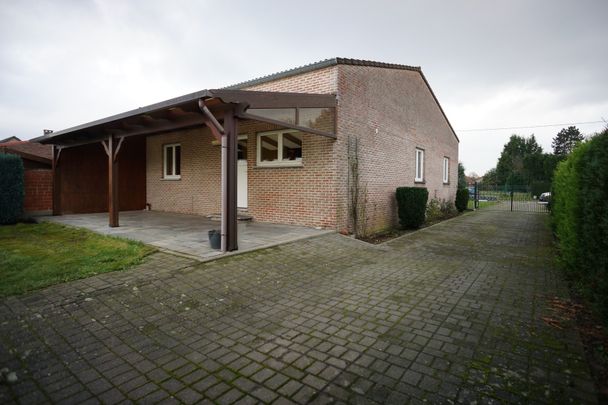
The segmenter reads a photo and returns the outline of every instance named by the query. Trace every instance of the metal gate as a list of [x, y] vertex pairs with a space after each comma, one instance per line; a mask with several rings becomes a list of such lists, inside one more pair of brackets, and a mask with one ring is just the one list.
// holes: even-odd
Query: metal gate
[[473, 200], [475, 209], [510, 211], [537, 212], [544, 213], [549, 212], [548, 207], [548, 201], [544, 201], [538, 196], [532, 194], [529, 186], [506, 185], [493, 185], [481, 183], [475, 183], [473, 190], [469, 190]]

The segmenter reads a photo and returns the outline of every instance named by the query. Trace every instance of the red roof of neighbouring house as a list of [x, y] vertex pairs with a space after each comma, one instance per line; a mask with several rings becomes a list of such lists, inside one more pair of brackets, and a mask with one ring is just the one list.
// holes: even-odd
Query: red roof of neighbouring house
[[4, 153], [10, 153], [19, 155], [24, 158], [32, 160], [41, 161], [45, 163], [50, 163], [52, 159], [52, 146], [48, 145], [43, 145], [39, 143], [26, 141], [9, 141], [11, 142], [0, 143], [0, 150]]

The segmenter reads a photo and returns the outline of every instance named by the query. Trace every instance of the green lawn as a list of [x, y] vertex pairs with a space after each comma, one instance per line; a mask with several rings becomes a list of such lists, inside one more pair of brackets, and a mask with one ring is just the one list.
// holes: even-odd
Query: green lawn
[[[496, 201], [479, 201], [479, 209], [493, 205], [497, 203]], [[468, 202], [467, 209], [474, 209], [474, 200], [469, 200]]]
[[0, 226], [0, 297], [22, 293], [54, 284], [87, 277], [97, 274], [125, 269], [142, 261], [144, 257], [155, 250], [139, 242], [100, 235], [84, 229], [73, 228], [51, 223], [41, 223], [39, 224], [21, 224]]

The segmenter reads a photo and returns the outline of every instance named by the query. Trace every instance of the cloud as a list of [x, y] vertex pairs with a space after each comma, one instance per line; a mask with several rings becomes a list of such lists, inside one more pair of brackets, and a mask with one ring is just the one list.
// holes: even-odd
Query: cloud
[[[0, 9], [0, 137], [13, 135], [29, 138], [40, 135], [43, 128], [61, 129], [205, 88], [219, 87], [330, 57], [342, 56], [421, 66], [454, 126], [461, 129], [594, 120], [607, 115], [608, 83], [605, 76], [608, 54], [604, 51], [608, 30], [603, 17], [608, 14], [608, 1], [537, 1], [517, 0], [506, 2], [469, 1], [465, 2], [425, 1], [310, 1], [298, 5], [276, 0], [263, 2], [161, 1], [67, 1], [4, 2]], [[509, 132], [461, 133], [461, 156], [470, 169], [480, 172], [494, 165]], [[521, 131], [536, 133], [546, 148], [557, 129]]]

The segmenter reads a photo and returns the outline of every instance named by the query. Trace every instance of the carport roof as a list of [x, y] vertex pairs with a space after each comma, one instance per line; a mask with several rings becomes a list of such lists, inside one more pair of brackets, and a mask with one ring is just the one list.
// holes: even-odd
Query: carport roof
[[[301, 108], [333, 108], [336, 104], [336, 95], [329, 94], [271, 92], [225, 89], [206, 89], [107, 117], [59, 131], [50, 133], [32, 140], [45, 144], [67, 144], [79, 142], [97, 141], [111, 135], [124, 136], [145, 135], [203, 125], [205, 120], [199, 108], [198, 100], [203, 100], [206, 106], [211, 110], [217, 113], [219, 120], [227, 104], [239, 104], [243, 106], [243, 112], [248, 109]], [[243, 114], [245, 118], [255, 119], [255, 115]], [[311, 132], [323, 132], [308, 129]]]

